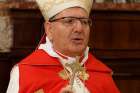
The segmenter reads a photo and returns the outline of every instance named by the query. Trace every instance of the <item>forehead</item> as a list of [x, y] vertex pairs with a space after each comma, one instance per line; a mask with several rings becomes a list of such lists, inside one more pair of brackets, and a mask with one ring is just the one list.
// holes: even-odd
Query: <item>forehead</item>
[[71, 7], [73, 8], [68, 8], [64, 10], [55, 16], [58, 17], [64, 17], [68, 16], [81, 17], [88, 17], [88, 13], [82, 8], [78, 7]]

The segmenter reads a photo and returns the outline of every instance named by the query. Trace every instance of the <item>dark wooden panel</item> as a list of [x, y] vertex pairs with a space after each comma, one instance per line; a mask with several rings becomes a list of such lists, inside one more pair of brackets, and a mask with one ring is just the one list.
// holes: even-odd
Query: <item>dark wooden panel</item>
[[140, 93], [140, 79], [136, 80], [138, 79], [123, 79], [119, 80], [116, 80], [117, 87], [118, 85], [119, 87], [119, 88], [121, 91], [121, 93]]
[[36, 10], [32, 11], [22, 10], [23, 11], [19, 10], [14, 10], [14, 9], [10, 11], [11, 17], [12, 21], [13, 19], [14, 29], [13, 27], [14, 31], [14, 42], [13, 49], [15, 50], [22, 49], [20, 50], [25, 49], [34, 49], [37, 44], [38, 44], [40, 39], [43, 32], [43, 31], [41, 32], [42, 27], [43, 25], [43, 21], [41, 15], [40, 17], [40, 12]]
[[121, 92], [122, 93], [139, 93], [140, 91], [140, 35], [140, 26], [139, 28], [140, 22], [140, 12], [130, 11], [104, 11], [100, 10], [96, 11], [92, 11], [93, 26], [92, 29], [90, 36], [91, 36], [90, 39], [89, 45], [91, 46], [92, 50], [91, 50], [94, 55], [103, 62], [107, 65], [112, 69], [114, 73], [113, 78], [114, 78], [117, 85]]
[[91, 34], [91, 45], [95, 45], [92, 47], [99, 49], [130, 49], [128, 50], [136, 49], [140, 49], [140, 36], [139, 38], [140, 32], [140, 26], [139, 28], [140, 22], [140, 12], [124, 12], [106, 11], [93, 11], [93, 30]]
[[5, 93], [6, 90], [8, 85], [10, 76], [11, 64], [10, 65], [11, 61], [10, 59], [9, 61], [10, 58], [8, 54], [9, 53], [0, 53], [0, 93]]

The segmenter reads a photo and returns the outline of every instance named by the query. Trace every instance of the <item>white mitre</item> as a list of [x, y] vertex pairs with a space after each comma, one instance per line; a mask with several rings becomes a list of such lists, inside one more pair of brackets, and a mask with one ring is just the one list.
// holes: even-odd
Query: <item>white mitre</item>
[[65, 9], [72, 7], [80, 7], [86, 10], [87, 13], [89, 14], [92, 7], [93, 0], [36, 0], [37, 3], [40, 9], [42, 14], [43, 14], [43, 18], [44, 17], [46, 21], [52, 17], [59, 13]]

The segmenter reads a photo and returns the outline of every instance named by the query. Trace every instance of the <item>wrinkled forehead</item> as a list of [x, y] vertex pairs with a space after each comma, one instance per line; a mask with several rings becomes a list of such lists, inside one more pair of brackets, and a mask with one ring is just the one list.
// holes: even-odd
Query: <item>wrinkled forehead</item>
[[71, 7], [66, 9], [65, 9], [54, 16], [51, 18], [58, 17], [69, 17], [67, 16], [74, 17], [87, 17], [85, 18], [89, 17], [89, 16], [85, 9], [84, 9], [80, 7]]

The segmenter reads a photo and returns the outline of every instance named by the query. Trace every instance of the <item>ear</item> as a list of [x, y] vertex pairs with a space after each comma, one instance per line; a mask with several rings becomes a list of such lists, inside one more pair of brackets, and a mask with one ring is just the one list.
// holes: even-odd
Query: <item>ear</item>
[[46, 21], [44, 24], [45, 30], [45, 32], [47, 36], [51, 41], [52, 39], [52, 24], [50, 22]]

